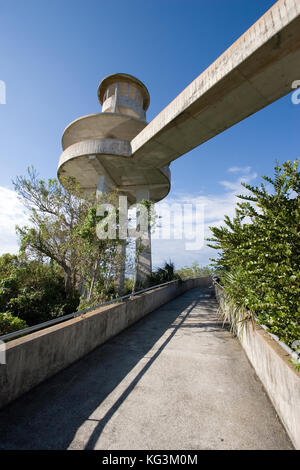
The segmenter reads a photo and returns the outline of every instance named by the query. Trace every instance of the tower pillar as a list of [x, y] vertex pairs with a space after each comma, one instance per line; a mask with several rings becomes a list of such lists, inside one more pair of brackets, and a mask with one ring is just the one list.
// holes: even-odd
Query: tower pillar
[[[149, 221], [145, 224], [145, 220], [142, 220], [143, 216], [143, 212], [137, 206], [136, 222], [137, 230], [139, 231], [139, 235], [136, 239], [136, 258], [135, 281], [134, 283], [135, 287], [141, 286], [147, 281], [147, 277], [151, 274], [152, 269], [151, 248], [151, 227]], [[149, 192], [149, 188], [141, 188], [136, 191], [136, 200], [137, 204], [144, 200], [149, 201], [150, 197]]]
[[[120, 245], [119, 243], [117, 247], [116, 266], [116, 276], [115, 285], [118, 293], [121, 297], [124, 292], [125, 274], [126, 252], [126, 240], [121, 240]], [[104, 174], [99, 177], [97, 188], [97, 195], [101, 195], [103, 193], [109, 193], [111, 190], [111, 183], [110, 178]]]

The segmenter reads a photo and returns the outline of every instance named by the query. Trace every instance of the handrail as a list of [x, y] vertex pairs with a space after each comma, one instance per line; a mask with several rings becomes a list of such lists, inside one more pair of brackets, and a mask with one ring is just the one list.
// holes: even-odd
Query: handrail
[[[281, 341], [280, 340], [278, 336], [273, 334], [268, 331], [267, 332], [268, 328], [266, 325], [259, 323], [259, 324], [272, 339], [278, 343], [281, 347], [283, 349], [294, 359], [298, 361], [300, 364], [300, 356], [297, 352], [293, 350], [283, 342]], [[225, 291], [225, 288], [218, 283], [218, 282], [213, 280], [213, 284], [221, 291]], [[254, 315], [254, 318], [257, 323], [258, 318]]]
[[[154, 286], [135, 292], [133, 292], [127, 295], [116, 298], [89, 308], [80, 310], [73, 313], [69, 314], [44, 322], [10, 333], [0, 336], [0, 341], [3, 341], [25, 335], [32, 332], [43, 329], [47, 327], [52, 326], [56, 324], [82, 315], [86, 313], [101, 307], [125, 300], [148, 291], [167, 285], [171, 283], [178, 282], [178, 279], [170, 281]], [[186, 278], [183, 280], [187, 280], [191, 278]]]

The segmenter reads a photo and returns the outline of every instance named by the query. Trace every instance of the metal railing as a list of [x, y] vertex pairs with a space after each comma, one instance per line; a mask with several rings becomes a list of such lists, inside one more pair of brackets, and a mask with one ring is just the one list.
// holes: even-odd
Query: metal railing
[[[172, 283], [178, 282], [178, 279], [170, 281], [154, 286], [135, 292], [131, 293], [91, 307], [77, 311], [73, 313], [69, 314], [41, 323], [10, 333], [0, 336], [0, 341], [4, 341], [9, 339], [13, 339], [27, 334], [36, 331], [49, 327], [70, 319], [75, 318], [98, 308], [118, 302], [121, 302], [125, 300], [148, 291], [156, 289], [160, 287], [165, 286]], [[190, 279], [187, 278], [183, 280]]]

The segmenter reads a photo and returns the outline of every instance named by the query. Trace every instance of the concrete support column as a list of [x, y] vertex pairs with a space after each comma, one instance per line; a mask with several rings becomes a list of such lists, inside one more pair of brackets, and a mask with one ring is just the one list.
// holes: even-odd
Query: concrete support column
[[[119, 295], [122, 296], [124, 291], [125, 273], [125, 268], [126, 246], [126, 240], [123, 240], [121, 244], [117, 248], [117, 256], [116, 263], [117, 261], [116, 278], [115, 284]], [[111, 182], [107, 175], [101, 175], [99, 178], [97, 188], [97, 194], [108, 193], [111, 189]]]
[[97, 191], [96, 194], [108, 193], [110, 189], [110, 182], [106, 175], [101, 175], [99, 178], [97, 187]]
[[[137, 230], [140, 230], [140, 236], [136, 240], [136, 260], [135, 281], [134, 285], [138, 288], [139, 286], [144, 284], [147, 280], [147, 276], [151, 274], [152, 267], [151, 254], [151, 231], [150, 224], [146, 224], [146, 228], [141, 226], [141, 220], [142, 214], [137, 207], [137, 211], [136, 220]], [[149, 192], [149, 188], [143, 188], [136, 191], [136, 202], [138, 203], [144, 200], [150, 200]]]
[[121, 296], [124, 294], [125, 272], [126, 249], [126, 240], [122, 240], [122, 241], [118, 246], [117, 250], [118, 266], [116, 282], [116, 286], [119, 296]]

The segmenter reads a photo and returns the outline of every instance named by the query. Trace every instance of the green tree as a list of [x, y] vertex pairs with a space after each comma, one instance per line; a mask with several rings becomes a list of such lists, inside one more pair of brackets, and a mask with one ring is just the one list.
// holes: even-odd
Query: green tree
[[50, 179], [46, 182], [38, 177], [37, 173], [33, 168], [29, 168], [27, 177], [17, 177], [13, 183], [16, 191], [29, 211], [31, 226], [16, 227], [21, 243], [20, 251], [29, 258], [41, 260], [53, 260], [61, 267], [65, 275], [65, 288], [67, 296], [71, 297], [78, 288], [80, 283], [80, 272], [82, 260], [82, 254], [84, 242], [77, 229], [85, 218], [94, 201], [90, 199], [84, 199], [81, 191], [74, 179], [66, 178], [63, 186], [55, 179]]
[[[109, 300], [115, 297], [119, 294], [119, 290], [118, 279], [123, 265], [125, 261], [120, 249], [121, 245], [127, 242], [119, 238], [118, 191], [98, 195], [97, 201], [97, 205], [90, 208], [82, 223], [78, 225], [77, 231], [84, 242], [81, 253], [82, 258], [81, 267], [81, 272], [82, 276], [85, 280], [87, 292], [86, 298], [82, 301], [81, 305], [84, 306], [94, 304], [98, 304], [102, 301]], [[116, 236], [112, 239], [102, 239], [97, 237], [97, 227], [102, 226], [104, 233], [108, 228], [108, 222], [114, 226]], [[106, 209], [102, 215], [97, 215], [97, 207], [102, 204], [115, 208], [111, 217]]]
[[17, 265], [18, 267], [19, 260], [17, 255], [12, 255], [8, 253], [4, 253], [0, 258], [0, 280], [10, 277], [12, 271]]
[[263, 176], [264, 180], [272, 187], [270, 191], [263, 182], [259, 187], [243, 184], [248, 191], [250, 195], [238, 195], [244, 201], [237, 204], [236, 215], [232, 220], [225, 216], [225, 226], [219, 227], [211, 227], [213, 238], [209, 239], [211, 247], [219, 250], [219, 257], [213, 260], [213, 265], [220, 274], [222, 282], [229, 296], [237, 306], [268, 327], [271, 332], [275, 334], [288, 345], [300, 338], [300, 308], [299, 304], [300, 286], [300, 274], [299, 270], [300, 260], [300, 174], [298, 170], [298, 161], [294, 162], [288, 161], [281, 166], [276, 165], [274, 178]]
[[117, 279], [123, 260], [119, 248], [124, 241], [118, 239], [118, 210], [116, 221], [116, 229], [117, 235], [115, 239], [98, 239], [97, 228], [100, 223], [105, 228], [107, 224], [106, 213], [101, 216], [97, 215], [98, 204], [109, 204], [116, 207], [118, 203], [118, 193], [87, 196], [83, 194], [75, 180], [71, 178], [64, 178], [63, 186], [55, 179], [44, 180], [40, 179], [35, 169], [31, 167], [25, 177], [17, 177], [13, 183], [16, 191], [28, 210], [30, 217], [30, 225], [23, 227], [16, 227], [21, 243], [19, 256], [7, 254], [0, 257], [0, 311], [4, 312], [2, 320], [4, 330], [10, 322], [13, 329], [22, 321], [30, 326], [74, 311], [78, 308], [80, 293], [82, 297], [82, 306], [89, 306], [117, 296]]
[[[9, 277], [4, 277], [0, 278], [0, 312], [9, 313], [14, 317], [24, 320], [29, 326], [46, 321], [52, 318], [76, 311], [79, 300], [78, 296], [66, 298], [64, 286], [64, 274], [60, 266], [53, 262], [47, 263], [36, 260], [27, 260], [23, 257], [19, 256], [13, 267], [9, 273]], [[0, 259], [0, 265], [4, 258], [7, 260], [7, 256], [3, 255]]]
[[209, 276], [212, 274], [212, 270], [207, 266], [200, 266], [198, 262], [194, 261], [190, 266], [185, 266], [175, 271], [180, 275], [181, 278], [194, 277], [202, 277]]
[[17, 232], [20, 238], [21, 246], [20, 252], [28, 258], [43, 261], [50, 259], [61, 267], [64, 273], [66, 295], [71, 298], [79, 291], [89, 302], [93, 299], [103, 300], [116, 289], [115, 282], [121, 262], [118, 247], [121, 243], [118, 237], [118, 220], [116, 220], [116, 238], [102, 240], [97, 237], [97, 224], [101, 223], [101, 218], [106, 220], [107, 212], [101, 217], [97, 215], [97, 207], [101, 204], [107, 204], [116, 207], [118, 203], [118, 193], [86, 196], [82, 192], [75, 180], [71, 178], [65, 178], [62, 185], [55, 179], [49, 179], [47, 182], [39, 178], [37, 172], [29, 167], [27, 177], [18, 177], [14, 182], [15, 189], [29, 211], [31, 226], [17, 227]]

